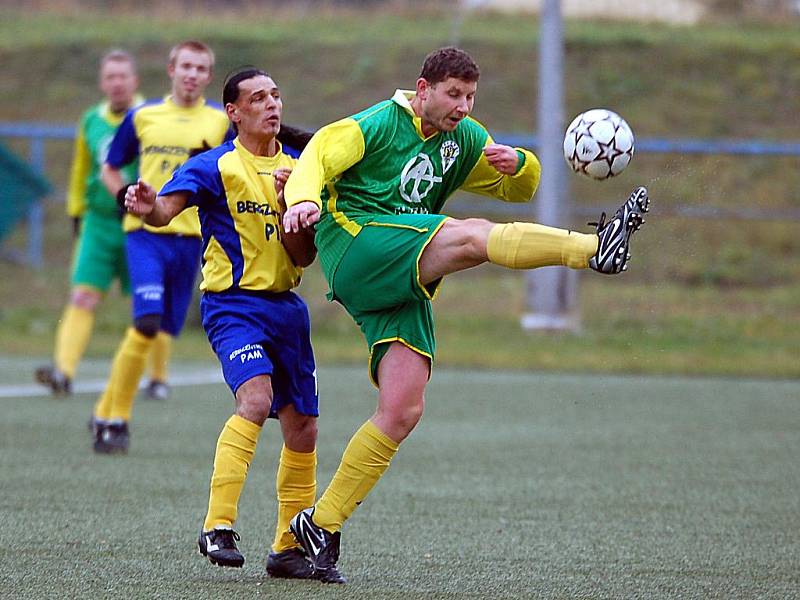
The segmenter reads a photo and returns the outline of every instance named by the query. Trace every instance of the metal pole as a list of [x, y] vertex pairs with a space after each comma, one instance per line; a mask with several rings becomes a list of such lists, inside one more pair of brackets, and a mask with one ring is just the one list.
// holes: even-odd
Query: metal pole
[[[44, 212], [42, 200], [38, 199], [29, 207], [28, 220], [28, 248], [27, 252], [29, 265], [37, 269], [43, 267], [43, 230]], [[45, 167], [45, 162], [44, 139], [41, 137], [35, 137], [31, 139], [30, 154], [30, 161], [34, 169], [43, 174]]]
[[[540, 21], [540, 39], [538, 129], [540, 142], [538, 152], [542, 167], [542, 178], [536, 197], [536, 221], [545, 225], [565, 228], [569, 211], [566, 205], [568, 196], [565, 164], [562, 150], [564, 126], [563, 59], [564, 52], [563, 29], [560, 0], [543, 0]], [[577, 330], [581, 324], [576, 301], [577, 272], [563, 267], [547, 267], [526, 272], [526, 312], [520, 321], [524, 329]]]

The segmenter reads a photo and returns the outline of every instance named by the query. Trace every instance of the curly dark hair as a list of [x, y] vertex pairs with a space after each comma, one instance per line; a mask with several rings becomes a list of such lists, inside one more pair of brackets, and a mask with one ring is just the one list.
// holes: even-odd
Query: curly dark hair
[[464, 51], [458, 48], [450, 46], [441, 48], [428, 54], [423, 64], [420, 76], [431, 84], [436, 84], [451, 77], [470, 82], [478, 82], [480, 75], [480, 69], [471, 57]]

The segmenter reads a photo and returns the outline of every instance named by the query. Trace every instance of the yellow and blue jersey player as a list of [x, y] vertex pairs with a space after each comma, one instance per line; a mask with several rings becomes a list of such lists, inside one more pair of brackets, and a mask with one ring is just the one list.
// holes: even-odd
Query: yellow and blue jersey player
[[[152, 228], [130, 214], [125, 217], [126, 245], [132, 293], [132, 325], [127, 331], [114, 358], [108, 383], [96, 404], [93, 417], [95, 451], [105, 453], [127, 451], [129, 440], [128, 426], [135, 396], [148, 354], [155, 350], [165, 378], [172, 338], [180, 333], [190, 304], [200, 258], [201, 244], [199, 224], [196, 211], [186, 213], [165, 228]], [[230, 125], [220, 105], [205, 101], [203, 94], [212, 77], [214, 55], [211, 49], [199, 41], [186, 41], [171, 49], [167, 70], [172, 83], [170, 96], [149, 102], [128, 113], [113, 139], [102, 173], [103, 182], [111, 193], [122, 198], [126, 187], [121, 176], [121, 169], [138, 158], [140, 178], [158, 189], [189, 156], [194, 148], [217, 146], [225, 139]]]
[[278, 138], [281, 127], [282, 102], [277, 85], [265, 71], [249, 68], [231, 76], [224, 86], [223, 100], [227, 114], [237, 132], [236, 138], [187, 161], [157, 195], [152, 187], [143, 182], [127, 191], [125, 204], [130, 212], [144, 216], [147, 223], [160, 226], [175, 221], [194, 207], [198, 207], [203, 239], [203, 274], [201, 308], [203, 326], [222, 366], [223, 375], [235, 398], [235, 412], [226, 422], [217, 441], [207, 514], [198, 541], [200, 552], [214, 564], [239, 568], [245, 561], [235, 542], [240, 538], [232, 529], [238, 513], [238, 503], [263, 425], [268, 417], [279, 419], [284, 440], [277, 475], [278, 517], [274, 541], [266, 564], [267, 572], [275, 577], [316, 578], [315, 570], [289, 531], [289, 519], [316, 497], [316, 419], [319, 413], [315, 362], [310, 341], [309, 315], [305, 302], [291, 290], [300, 282], [302, 266], [313, 259], [313, 251], [306, 254], [307, 259], [296, 264], [281, 238], [282, 189], [294, 165]]

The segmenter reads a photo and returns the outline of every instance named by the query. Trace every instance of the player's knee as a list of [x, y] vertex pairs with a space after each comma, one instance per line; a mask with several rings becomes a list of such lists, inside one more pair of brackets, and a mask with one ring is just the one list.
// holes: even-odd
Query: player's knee
[[94, 311], [96, 308], [101, 298], [101, 293], [93, 289], [81, 287], [77, 287], [72, 290], [70, 301], [73, 306], [89, 311]]
[[243, 418], [259, 425], [263, 425], [269, 415], [272, 401], [272, 397], [271, 378], [266, 375], [259, 375], [248, 380], [241, 385], [236, 391], [236, 414]]
[[457, 228], [457, 233], [461, 248], [468, 254], [470, 258], [481, 258], [485, 254], [486, 240], [489, 232], [495, 224], [483, 218], [466, 218], [468, 219], [448, 220], [447, 223], [452, 223], [453, 227]]
[[318, 431], [317, 426], [317, 419], [314, 417], [303, 417], [292, 422], [291, 426], [284, 429], [284, 440], [287, 447], [293, 450], [308, 452], [313, 451], [316, 445]]
[[136, 331], [145, 337], [152, 338], [156, 336], [160, 328], [161, 322], [161, 315], [157, 314], [151, 314], [135, 318], [133, 324]]
[[271, 403], [270, 398], [266, 396], [250, 397], [243, 398], [238, 401], [237, 414], [243, 418], [259, 425], [263, 425], [269, 415]]
[[410, 406], [406, 407], [401, 416], [403, 423], [407, 426], [409, 431], [413, 429], [421, 419], [424, 409], [424, 403], [421, 399], [419, 402]]
[[483, 256], [485, 253], [486, 243], [489, 233], [495, 224], [485, 219], [478, 218], [465, 219], [469, 227], [469, 233], [468, 237], [470, 246], [475, 256]]
[[424, 409], [424, 401], [421, 397], [418, 401], [401, 403], [385, 410], [385, 414], [391, 424], [393, 430], [396, 434], [400, 434], [404, 437], [410, 433], [416, 426], [421, 419]]

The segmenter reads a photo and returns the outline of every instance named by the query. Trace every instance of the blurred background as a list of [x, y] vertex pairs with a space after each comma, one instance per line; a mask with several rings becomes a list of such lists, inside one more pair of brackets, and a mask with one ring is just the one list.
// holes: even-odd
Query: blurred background
[[[565, 330], [525, 330], [519, 322], [535, 301], [524, 274], [488, 266], [448, 277], [436, 304], [440, 365], [476, 368], [789, 378], [800, 377], [800, 35], [800, 2], [793, 0], [720, 0], [602, 1], [564, 0], [564, 110], [560, 131], [578, 113], [592, 107], [607, 107], [625, 117], [636, 135], [637, 152], [624, 174], [599, 183], [574, 174], [562, 175], [564, 226], [587, 230], [586, 222], [615, 207], [636, 185], [647, 185], [653, 202], [647, 224], [634, 240], [634, 256], [626, 275], [612, 279], [589, 272], [578, 273], [574, 293], [576, 326]], [[80, 0], [9, 2], [0, 3], [0, 143], [18, 159], [40, 169], [51, 189], [29, 187], [41, 203], [15, 204], [7, 191], [22, 181], [18, 163], [6, 162], [0, 197], [0, 356], [48, 360], [55, 324], [67, 299], [73, 234], [63, 203], [75, 124], [82, 111], [101, 98], [96, 84], [98, 60], [109, 48], [123, 47], [137, 56], [145, 97], [161, 96], [169, 89], [164, 62], [171, 45], [194, 37], [210, 44], [218, 55], [215, 77], [207, 96], [219, 102], [224, 74], [241, 64], [256, 64], [269, 71], [283, 90], [285, 122], [314, 129], [391, 96], [395, 88], [412, 88], [425, 54], [441, 45], [456, 44], [470, 52], [483, 69], [474, 114], [497, 139], [528, 139], [535, 150], [539, 126], [540, 3], [534, 0], [257, 2], [253, 1]], [[307, 271], [300, 291], [311, 306], [315, 344], [320, 364], [364, 364], [367, 352], [359, 333], [341, 307], [324, 301], [325, 285], [317, 264]], [[114, 291], [100, 310], [88, 357], [109, 358], [129, 321], [127, 300]], [[529, 205], [508, 207], [492, 200], [461, 194], [447, 206], [453, 216], [483, 216], [502, 221], [536, 219], [537, 196]], [[175, 348], [175, 359], [215, 362], [193, 309], [189, 325]], [[28, 373], [4, 373], [3, 378], [28, 379]]]

